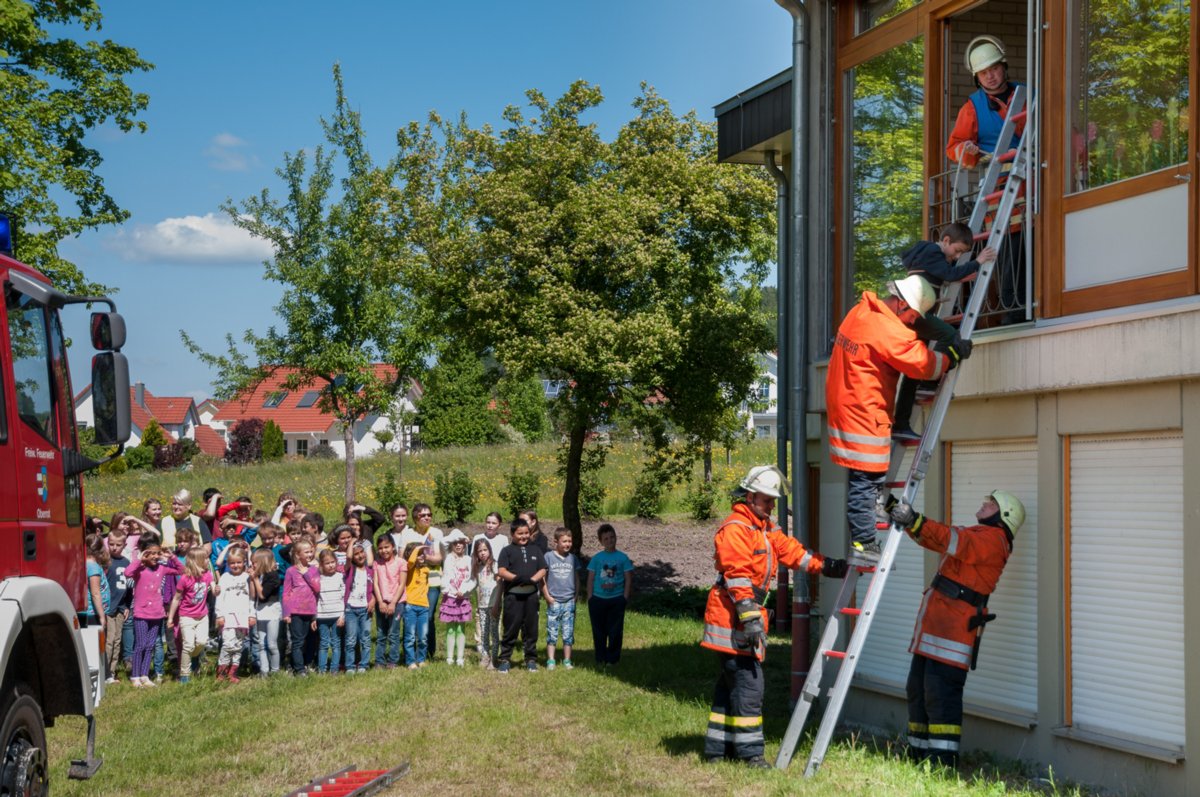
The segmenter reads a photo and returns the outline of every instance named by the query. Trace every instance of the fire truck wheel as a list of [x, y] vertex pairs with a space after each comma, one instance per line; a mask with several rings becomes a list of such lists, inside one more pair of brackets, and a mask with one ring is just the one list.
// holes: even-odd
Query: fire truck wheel
[[48, 794], [48, 783], [46, 763], [46, 742], [43, 718], [39, 705], [25, 690], [19, 687], [7, 695], [3, 712], [3, 724], [0, 728], [0, 741], [3, 745], [3, 760], [0, 764], [0, 794], [22, 797], [43, 797]]

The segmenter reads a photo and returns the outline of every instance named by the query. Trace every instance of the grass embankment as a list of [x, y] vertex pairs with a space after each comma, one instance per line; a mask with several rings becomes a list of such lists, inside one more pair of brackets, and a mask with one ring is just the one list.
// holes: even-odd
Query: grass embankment
[[[87, 477], [85, 485], [87, 512], [108, 518], [114, 511], [138, 511], [147, 497], [155, 497], [166, 502], [181, 486], [190, 490], [198, 501], [205, 487], [218, 486], [229, 501], [244, 493], [270, 511], [277, 496], [284, 490], [292, 490], [306, 507], [322, 513], [328, 518], [339, 516], [343, 505], [344, 461], [291, 460], [248, 466], [211, 466], [188, 471], [132, 472], [115, 476], [97, 475]], [[561, 517], [562, 479], [557, 475], [557, 443], [445, 449], [403, 456], [402, 480], [413, 499], [433, 503], [435, 475], [452, 470], [466, 470], [480, 489], [475, 513], [468, 520], [481, 522], [489, 511], [507, 512], [499, 493], [506, 487], [506, 476], [513, 471], [537, 473], [540, 484], [539, 512], [550, 520]], [[599, 478], [607, 489], [604, 517], [629, 516], [635, 478], [641, 470], [645, 454], [641, 444], [619, 443], [614, 445]], [[723, 453], [715, 454], [714, 479], [722, 487], [732, 487], [751, 465], [775, 461], [774, 441], [751, 441], [734, 452], [727, 467]], [[395, 471], [401, 459], [394, 453], [357, 460], [357, 497], [362, 503], [372, 504], [386, 473]], [[684, 514], [685, 486], [678, 485], [667, 494], [663, 512], [669, 515]]]
[[[592, 668], [586, 609], [577, 621], [577, 669], [503, 675], [481, 670], [472, 650], [465, 670], [435, 662], [420, 671], [374, 670], [364, 676], [246, 679], [240, 685], [216, 684], [209, 673], [186, 687], [170, 681], [157, 689], [134, 690], [126, 684], [110, 689], [98, 713], [98, 750], [106, 763], [90, 783], [65, 780], [67, 760], [83, 753], [83, 722], [69, 717], [49, 731], [51, 763], [56, 795], [156, 795], [185, 792], [209, 795], [279, 795], [348, 765], [387, 768], [409, 761], [412, 773], [386, 793], [445, 795], [696, 795], [700, 794], [791, 795], [938, 795], [1077, 794], [1074, 790], [1038, 789], [1017, 766], [980, 768], [964, 779], [921, 770], [871, 743], [844, 738], [835, 741], [817, 778], [802, 779], [807, 738], [788, 771], [752, 771], [735, 764], [703, 764], [701, 754], [715, 668], [713, 656], [697, 647], [698, 620], [655, 615], [655, 602], [642, 600], [643, 611], [628, 615], [623, 663], [608, 672]], [[776, 643], [768, 660], [766, 724], [768, 758], [773, 761], [787, 723], [787, 649]]]

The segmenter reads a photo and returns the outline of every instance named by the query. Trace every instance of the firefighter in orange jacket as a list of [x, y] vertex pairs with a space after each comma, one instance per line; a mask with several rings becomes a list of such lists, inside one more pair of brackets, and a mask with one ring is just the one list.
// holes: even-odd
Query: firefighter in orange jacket
[[715, 567], [720, 574], [707, 599], [702, 646], [718, 652], [721, 664], [706, 734], [705, 755], [708, 761], [740, 760], [753, 767], [770, 768], [765, 760], [762, 715], [764, 686], [761, 662], [765, 654], [768, 619], [764, 603], [779, 566], [839, 578], [846, 576], [846, 560], [824, 558], [783, 533], [770, 519], [777, 498], [788, 493], [790, 486], [780, 470], [773, 466], [758, 466], [751, 469], [736, 491], [731, 514], [725, 519], [715, 537]]
[[1022, 503], [1009, 492], [997, 490], [988, 495], [975, 515], [980, 525], [954, 528], [925, 518], [903, 502], [891, 508], [891, 520], [921, 546], [943, 555], [936, 575], [924, 595], [909, 650], [913, 655], [907, 682], [909, 755], [918, 761], [927, 758], [946, 766], [957, 766], [961, 733], [963, 689], [969, 669], [974, 669], [985, 624], [996, 618], [987, 612], [987, 603], [1011, 554], [1013, 539], [1026, 518]]
[[931, 285], [917, 274], [889, 283], [890, 295], [882, 299], [868, 290], [840, 325], [828, 366], [826, 386], [826, 402], [831, 461], [850, 470], [847, 497], [847, 520], [851, 538], [850, 561], [857, 566], [874, 566], [881, 554], [875, 531], [875, 506], [889, 467], [897, 383], [901, 373], [918, 380], [937, 379], [971, 353], [971, 342], [957, 337], [951, 342], [932, 342], [932, 349], [919, 339], [913, 327], [936, 301]]

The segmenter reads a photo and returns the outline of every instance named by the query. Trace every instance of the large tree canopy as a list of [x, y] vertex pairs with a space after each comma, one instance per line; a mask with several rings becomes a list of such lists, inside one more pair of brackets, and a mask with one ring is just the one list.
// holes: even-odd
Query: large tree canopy
[[559, 401], [569, 423], [563, 517], [580, 542], [579, 486], [580, 464], [586, 434], [625, 402], [641, 402], [658, 394], [692, 398], [684, 383], [702, 383], [709, 397], [745, 395], [753, 378], [753, 357], [770, 339], [755, 288], [742, 297], [746, 282], [754, 288], [774, 250], [773, 188], [764, 172], [717, 165], [714, 128], [691, 115], [678, 116], [648, 87], [634, 102], [635, 117], [608, 143], [582, 117], [603, 100], [598, 88], [579, 81], [553, 102], [535, 90], [527, 94], [532, 115], [510, 106], [500, 133], [434, 117], [426, 127], [412, 125], [399, 133], [401, 225], [425, 273], [425, 288], [449, 328], [472, 338], [516, 378], [538, 374], [567, 383]]
[[[332, 119], [322, 122], [330, 153], [319, 145], [310, 161], [304, 152], [284, 155], [284, 164], [277, 172], [286, 189], [280, 199], [266, 191], [239, 204], [230, 203], [224, 208], [236, 225], [273, 244], [275, 257], [264, 264], [265, 276], [287, 288], [276, 310], [284, 324], [260, 336], [248, 331], [244, 337], [255, 353], [253, 364], [229, 339], [229, 354], [216, 355], [201, 351], [184, 333], [189, 348], [218, 371], [217, 396], [227, 398], [252, 388], [280, 367], [293, 369], [285, 386], [292, 391], [311, 384], [322, 388], [317, 406], [340, 420], [346, 449], [346, 500], [355, 499], [353, 426], [365, 413], [385, 414], [398, 394], [408, 389], [409, 378], [422, 367], [431, 337], [418, 305], [403, 282], [404, 255], [388, 215], [388, 199], [395, 165], [376, 166], [366, 148], [359, 115], [350, 109], [339, 69], [335, 66], [336, 106]], [[339, 182], [335, 177], [335, 160], [346, 171]], [[381, 362], [393, 367], [384, 374], [372, 365]]]
[[[58, 242], [91, 228], [123, 222], [129, 216], [108, 193], [98, 170], [103, 158], [87, 141], [88, 132], [111, 121], [121, 132], [144, 131], [146, 125], [135, 117], [148, 106], [148, 96], [134, 91], [125, 83], [126, 76], [153, 68], [135, 50], [107, 40], [80, 42], [70, 38], [53, 38], [46, 27], [81, 25], [86, 32], [101, 29], [101, 11], [94, 0], [0, 0], [0, 112], [4, 134], [0, 138], [0, 209], [12, 215], [20, 258], [50, 276], [60, 288], [77, 293], [97, 293], [101, 287], [88, 282], [77, 266], [58, 256]], [[59, 200], [64, 194], [76, 204], [73, 211], [59, 207]]]

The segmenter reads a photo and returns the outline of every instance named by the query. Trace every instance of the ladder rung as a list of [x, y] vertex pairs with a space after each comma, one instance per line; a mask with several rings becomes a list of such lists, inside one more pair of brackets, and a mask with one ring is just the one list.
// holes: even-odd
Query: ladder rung
[[1007, 117], [1006, 118], [1015, 122], [1023, 120], [1027, 117], [1028, 111], [1027, 109], [1024, 109], [1019, 112]]
[[904, 447], [915, 447], [919, 444], [919, 440], [914, 440], [906, 438], [901, 439], [893, 439], [893, 444], [898, 444]]
[[994, 158], [997, 160], [997, 161], [1003, 163], [1012, 161], [1016, 155], [1016, 150], [1009, 150]]
[[831, 658], [842, 659], [846, 658], [846, 653], [842, 651], [827, 650], [824, 651], [824, 655]]
[[[982, 231], [977, 233], [973, 236], [973, 240], [977, 242], [980, 241], [986, 241], [990, 236], [990, 230], [988, 231]], [[969, 279], [974, 279], [977, 274], [973, 274], [967, 278], [961, 281], [965, 282]]]
[[862, 610], [859, 608], [846, 607], [839, 610], [844, 614], [850, 616], [859, 616], [862, 614]]
[[884, 487], [890, 489], [905, 488], [907, 481], [897, 481], [895, 482], [885, 482]]
[[1002, 197], [1004, 189], [1000, 189], [986, 195], [983, 199], [988, 205], [991, 205]]

